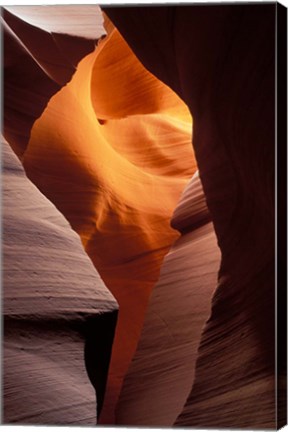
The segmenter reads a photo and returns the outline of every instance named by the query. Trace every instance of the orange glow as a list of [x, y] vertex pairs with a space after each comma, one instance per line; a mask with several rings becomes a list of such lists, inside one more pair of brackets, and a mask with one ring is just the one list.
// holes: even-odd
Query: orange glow
[[192, 121], [188, 109], [175, 93], [146, 70], [132, 52], [117, 30], [113, 29], [94, 51], [82, 60], [70, 83], [64, 87], [52, 98], [43, 114], [34, 124], [29, 143], [23, 158], [23, 162], [28, 175], [48, 198], [57, 206], [80, 236], [86, 250], [104, 281], [119, 303], [120, 311], [112, 355], [105, 402], [101, 418], [102, 423], [114, 423], [113, 413], [123, 379], [137, 345], [150, 293], [158, 278], [163, 258], [178, 235], [170, 226], [170, 220], [184, 186], [197, 169], [191, 145]]

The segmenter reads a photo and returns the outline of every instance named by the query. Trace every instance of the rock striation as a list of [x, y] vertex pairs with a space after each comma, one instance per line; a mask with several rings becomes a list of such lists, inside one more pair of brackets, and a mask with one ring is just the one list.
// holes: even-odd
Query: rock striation
[[117, 302], [108, 290], [84, 251], [79, 238], [73, 231], [66, 220], [27, 178], [19, 161], [7, 143], [2, 140], [3, 176], [3, 336], [3, 394], [4, 398], [3, 415], [3, 423], [38, 424], [54, 425], [63, 424], [93, 425], [96, 421], [95, 389], [97, 394], [97, 410], [102, 405], [118, 310]]

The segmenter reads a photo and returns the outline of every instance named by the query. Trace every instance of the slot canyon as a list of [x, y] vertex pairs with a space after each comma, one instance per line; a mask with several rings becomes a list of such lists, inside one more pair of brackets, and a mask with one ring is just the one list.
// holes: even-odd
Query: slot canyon
[[276, 428], [285, 422], [286, 371], [275, 344], [275, 129], [275, 73], [276, 3], [258, 4], [236, 4], [231, 5], [99, 6], [90, 5], [50, 6], [9, 6], [2, 8], [3, 70], [2, 192], [3, 196], [3, 422], [7, 424], [54, 425], [230, 428], [263, 429]]

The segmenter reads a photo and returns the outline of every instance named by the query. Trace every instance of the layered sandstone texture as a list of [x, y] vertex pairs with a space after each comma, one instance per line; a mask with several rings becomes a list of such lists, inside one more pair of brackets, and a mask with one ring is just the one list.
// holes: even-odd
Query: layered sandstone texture
[[[274, 181], [275, 127], [274, 123], [275, 73], [275, 4], [257, 5], [210, 5], [151, 7], [104, 7], [105, 11], [145, 67], [173, 89], [187, 104], [193, 117], [193, 145], [203, 189], [221, 253], [221, 260], [216, 291], [213, 296], [211, 313], [204, 327], [196, 362], [194, 379], [190, 379], [190, 391], [183, 408], [179, 404], [174, 426], [249, 428], [276, 428], [275, 373], [275, 342], [274, 315], [275, 311], [274, 260]], [[127, 421], [131, 412], [133, 424], [150, 425], [150, 413], [138, 407], [129, 394], [132, 388], [136, 399], [138, 391], [145, 402], [153, 392], [155, 404], [161, 405], [160, 399], [165, 398], [166, 414], [171, 423], [170, 409], [175, 393], [163, 391], [172, 384], [163, 349], [164, 363], [153, 357], [158, 335], [149, 327], [155, 321], [172, 338], [180, 329], [180, 324], [160, 323], [170, 312], [165, 308], [165, 299], [157, 299], [168, 270], [177, 271], [184, 261], [172, 263], [172, 256], [167, 255], [158, 284], [155, 289], [139, 345], [126, 380], [118, 408], [119, 422]], [[158, 379], [154, 392], [144, 386], [150, 371], [147, 352], [150, 346], [152, 359], [159, 364], [153, 373]], [[193, 268], [195, 259], [201, 260], [191, 238], [191, 252], [187, 257], [187, 275]], [[195, 364], [195, 352], [190, 344], [191, 375]], [[164, 415], [158, 418], [152, 409], [154, 422], [163, 424]], [[171, 299], [170, 306], [181, 301], [177, 292]], [[195, 275], [196, 285], [187, 283], [187, 291], [193, 291], [198, 283]], [[173, 348], [167, 351], [167, 358], [173, 359]], [[182, 308], [187, 306], [187, 297], [183, 297]], [[212, 295], [213, 288], [209, 287], [206, 296]], [[177, 254], [177, 242], [171, 252]], [[167, 296], [174, 290], [166, 288]], [[171, 259], [169, 269], [164, 266]], [[140, 359], [141, 351], [146, 358]], [[214, 258], [208, 254], [207, 261]], [[194, 337], [191, 332], [191, 344]]]
[[96, 398], [92, 383], [96, 389], [98, 406], [102, 404], [117, 315], [118, 306], [116, 301], [108, 290], [83, 249], [79, 237], [73, 231], [66, 220], [27, 178], [19, 161], [7, 143], [2, 140], [3, 177], [3, 301], [2, 305], [4, 329], [3, 338], [3, 423], [42, 424], [51, 425], [64, 424], [93, 425], [96, 421]]

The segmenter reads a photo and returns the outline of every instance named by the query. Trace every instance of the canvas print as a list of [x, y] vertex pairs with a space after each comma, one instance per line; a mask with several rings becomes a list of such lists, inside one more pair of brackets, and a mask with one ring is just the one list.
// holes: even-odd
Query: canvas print
[[287, 9], [277, 2], [129, 5], [2, 6], [3, 125], [2, 130], [2, 325], [2, 424], [87, 426], [104, 425], [136, 427], [242, 429], [278, 429], [286, 424], [286, 258], [287, 63]]

